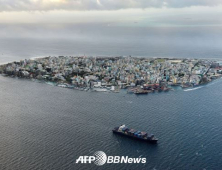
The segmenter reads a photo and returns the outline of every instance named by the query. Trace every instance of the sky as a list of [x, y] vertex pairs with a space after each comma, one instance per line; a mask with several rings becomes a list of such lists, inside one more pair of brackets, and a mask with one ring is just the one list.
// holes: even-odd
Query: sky
[[112, 25], [150, 26], [170, 26], [195, 25], [199, 26], [206, 25], [216, 26], [222, 24], [222, 1], [220, 0], [144, 0], [0, 0], [0, 23], [14, 24], [31, 23], [50, 23], [54, 24], [65, 23], [67, 24], [72, 23], [106, 23]]
[[6, 56], [16, 56], [20, 51], [20, 57], [27, 56], [31, 54], [36, 55], [54, 54], [56, 55], [68, 52], [75, 54], [91, 53], [98, 54], [108, 54], [129, 55], [127, 54], [141, 55], [150, 53], [154, 55], [162, 51], [167, 52], [171, 55], [179, 49], [180, 53], [184, 53], [184, 47], [192, 48], [194, 54], [202, 55], [202, 53], [206, 48], [210, 54], [221, 54], [222, 26], [222, 0], [0, 0], [0, 51]]
[[154, 7], [152, 8], [160, 8], [164, 7], [171, 8], [181, 8], [195, 6], [215, 6], [220, 5], [222, 4], [221, 0], [164, 0], [110, 0], [18, 0], [0, 0], [0, 10], [3, 11], [35, 11], [62, 10], [60, 9], [67, 10], [115, 10], [131, 8], [142, 8], [142, 9]]

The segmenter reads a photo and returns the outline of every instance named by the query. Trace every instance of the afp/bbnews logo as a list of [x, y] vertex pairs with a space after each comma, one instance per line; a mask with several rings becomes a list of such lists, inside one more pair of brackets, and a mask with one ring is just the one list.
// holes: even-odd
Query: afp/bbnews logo
[[82, 164], [90, 163], [90, 165], [93, 161], [96, 165], [100, 166], [104, 165], [106, 163], [116, 163], [114, 164], [121, 163], [146, 163], [146, 158], [130, 158], [127, 156], [108, 156], [102, 151], [96, 151], [93, 156], [80, 156], [78, 157], [80, 158], [76, 159], [76, 163], [84, 163]]

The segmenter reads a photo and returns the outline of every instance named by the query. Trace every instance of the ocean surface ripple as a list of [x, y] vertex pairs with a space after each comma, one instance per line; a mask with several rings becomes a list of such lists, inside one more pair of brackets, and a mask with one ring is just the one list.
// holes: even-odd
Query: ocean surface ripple
[[[41, 83], [32, 82], [27, 80], [8, 78], [0, 76], [0, 157], [0, 169], [11, 170], [33, 170], [90, 169], [146, 169], [169, 170], [173, 169], [188, 170], [207, 169], [216, 170], [222, 167], [221, 155], [222, 117], [222, 92], [221, 79], [216, 82], [198, 89], [190, 91], [177, 90], [166, 93], [156, 93], [143, 96], [139, 96], [127, 94], [124, 91], [120, 93], [101, 93], [78, 91], [51, 86]], [[139, 157], [139, 156], [147, 158], [147, 164], [106, 164], [101, 167], [91, 164], [76, 164], [75, 161], [79, 156], [86, 155], [92, 155], [96, 151], [103, 151], [108, 155]], [[112, 128], [124, 123], [132, 128], [153, 133], [160, 139], [158, 145], [152, 145], [135, 140], [116, 135], [111, 132]]]

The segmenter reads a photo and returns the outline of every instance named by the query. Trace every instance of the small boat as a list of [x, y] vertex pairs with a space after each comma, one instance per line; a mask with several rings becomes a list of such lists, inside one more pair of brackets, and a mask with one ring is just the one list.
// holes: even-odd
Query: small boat
[[57, 85], [58, 87], [67, 88], [67, 85], [63, 84], [59, 84]]
[[83, 89], [86, 91], [87, 91], [90, 89], [88, 88]]
[[75, 87], [72, 85], [67, 85], [67, 88], [73, 89]]
[[137, 95], [144, 94], [148, 94], [148, 91], [144, 90], [138, 90], [133, 93]]
[[74, 88], [74, 86], [66, 83], [60, 83], [62, 84], [57, 84], [58, 87], [68, 88], [72, 88], [70, 89]]

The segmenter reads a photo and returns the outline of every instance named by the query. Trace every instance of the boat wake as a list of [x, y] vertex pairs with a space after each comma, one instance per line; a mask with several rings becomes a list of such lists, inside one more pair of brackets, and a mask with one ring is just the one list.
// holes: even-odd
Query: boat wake
[[195, 88], [183, 90], [186, 91], [191, 91], [196, 90], [201, 88], [203, 87], [197, 87]]
[[218, 81], [222, 79], [222, 77], [220, 78], [217, 79], [219, 80], [214, 80], [214, 81], [207, 84], [203, 86], [201, 86], [194, 88], [185, 89], [184, 91], [191, 91], [199, 89], [205, 86], [207, 87], [218, 83], [218, 82], [222, 82], [220, 81]]

